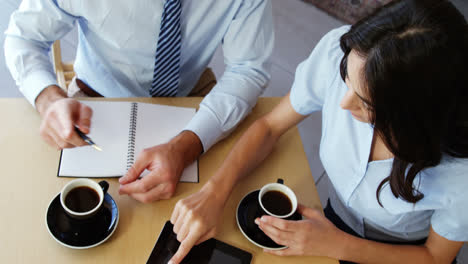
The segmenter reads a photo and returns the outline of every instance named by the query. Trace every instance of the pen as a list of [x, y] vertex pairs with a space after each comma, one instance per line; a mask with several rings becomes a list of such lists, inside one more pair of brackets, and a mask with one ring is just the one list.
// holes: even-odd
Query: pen
[[87, 143], [97, 150], [100, 151], [102, 151], [102, 149], [98, 146], [86, 135], [82, 132], [75, 126], [75, 130], [78, 135]]

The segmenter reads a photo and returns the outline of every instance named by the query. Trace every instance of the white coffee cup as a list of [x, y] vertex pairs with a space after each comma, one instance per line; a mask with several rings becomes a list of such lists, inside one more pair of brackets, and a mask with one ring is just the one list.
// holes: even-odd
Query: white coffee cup
[[[287, 186], [282, 183], [285, 182], [281, 179], [277, 179], [277, 183], [271, 183], [267, 184], [261, 188], [258, 197], [259, 203], [263, 211], [267, 214], [274, 217], [281, 218], [287, 218], [291, 216], [296, 212], [297, 206], [298, 205], [297, 198], [293, 191]], [[271, 191], [278, 191], [280, 192], [288, 198], [291, 203], [291, 210], [287, 213], [288, 214], [280, 215], [273, 213], [266, 208], [265, 207], [262, 201], [262, 197], [268, 192], [270, 192]]]
[[[107, 192], [109, 185], [106, 181], [102, 181], [98, 183], [92, 180], [84, 178], [79, 178], [81, 179], [76, 179], [69, 182], [62, 188], [60, 195], [60, 201], [63, 208], [67, 214], [74, 218], [79, 219], [85, 219], [90, 217], [94, 215], [101, 207], [104, 201], [104, 197]], [[89, 190], [92, 194], [93, 190], [97, 195], [97, 203], [94, 207], [95, 202], [89, 204], [93, 207], [85, 210], [77, 210], [73, 208], [69, 208], [74, 204], [82, 204], [84, 201], [77, 201], [81, 198], [75, 190], [80, 187], [86, 187], [92, 190], [85, 189], [85, 194], [89, 194]], [[71, 191], [75, 192], [73, 197], [68, 197], [69, 201], [67, 206], [67, 195], [69, 195]], [[78, 200], [73, 202], [73, 199]]]

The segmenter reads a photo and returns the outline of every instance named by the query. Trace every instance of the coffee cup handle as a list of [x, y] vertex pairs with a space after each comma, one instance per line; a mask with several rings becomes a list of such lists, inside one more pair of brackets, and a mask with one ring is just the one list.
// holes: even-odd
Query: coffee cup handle
[[100, 181], [99, 184], [101, 187], [105, 196], [106, 192], [107, 193], [109, 186], [108, 182], [104, 180], [102, 181]]
[[278, 178], [277, 181], [277, 183], [282, 184], [284, 184], [284, 180], [280, 178]]

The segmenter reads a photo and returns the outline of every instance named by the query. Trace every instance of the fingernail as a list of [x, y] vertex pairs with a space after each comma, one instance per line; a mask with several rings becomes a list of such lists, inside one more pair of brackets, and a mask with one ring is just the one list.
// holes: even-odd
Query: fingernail
[[267, 217], [263, 216], [259, 219], [263, 222], [266, 222], [266, 218]]
[[255, 224], [259, 225], [260, 223], [257, 217], [254, 222], [255, 222]]
[[171, 260], [167, 263], [169, 264], [173, 264], [175, 263]]

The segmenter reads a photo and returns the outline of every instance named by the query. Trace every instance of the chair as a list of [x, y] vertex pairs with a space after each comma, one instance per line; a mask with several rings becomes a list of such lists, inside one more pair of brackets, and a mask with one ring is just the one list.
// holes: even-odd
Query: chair
[[53, 43], [52, 48], [52, 53], [54, 68], [55, 73], [56, 73], [58, 85], [65, 91], [67, 91], [69, 83], [70, 83], [75, 75], [74, 69], [73, 66], [73, 62], [62, 62], [60, 40], [57, 40]]
[[[52, 46], [52, 53], [54, 68], [57, 78], [58, 85], [65, 91], [68, 91], [68, 86], [75, 76], [75, 74], [73, 66], [73, 62], [62, 62], [60, 40], [56, 40]], [[212, 88], [217, 84], [216, 77], [211, 68], [206, 68], [196, 85], [192, 91], [188, 96], [199, 96], [203, 97], [210, 92]]]

